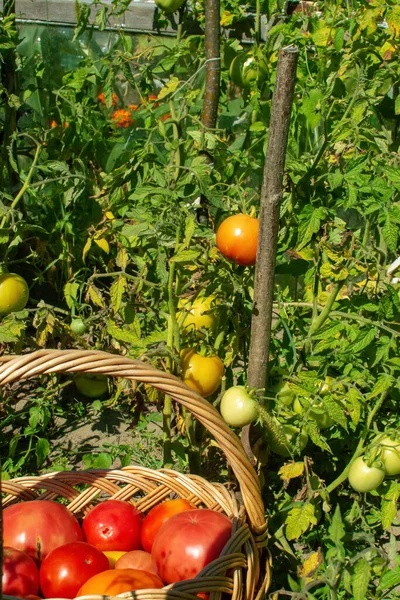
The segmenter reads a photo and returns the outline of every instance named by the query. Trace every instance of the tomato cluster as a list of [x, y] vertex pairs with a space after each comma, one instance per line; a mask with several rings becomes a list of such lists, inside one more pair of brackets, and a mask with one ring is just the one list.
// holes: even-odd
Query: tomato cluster
[[379, 434], [372, 442], [363, 456], [359, 456], [351, 463], [348, 475], [348, 480], [352, 488], [356, 491], [362, 493], [373, 491], [381, 485], [386, 477], [396, 476], [400, 475], [400, 439], [396, 431], [392, 432]]
[[154, 507], [145, 515], [138, 511], [131, 503], [119, 500], [106, 500], [93, 507], [84, 517], [81, 524], [66, 507], [56, 502], [47, 500], [36, 500], [23, 502], [5, 508], [3, 512], [3, 528], [4, 560], [2, 578], [3, 593], [22, 598], [30, 597], [43, 598], [57, 597], [72, 598], [90, 594], [115, 595], [125, 592], [151, 588], [161, 588], [170, 583], [193, 578], [209, 563], [218, 557], [231, 535], [232, 524], [228, 517], [216, 511], [196, 508], [184, 499], [166, 501]]

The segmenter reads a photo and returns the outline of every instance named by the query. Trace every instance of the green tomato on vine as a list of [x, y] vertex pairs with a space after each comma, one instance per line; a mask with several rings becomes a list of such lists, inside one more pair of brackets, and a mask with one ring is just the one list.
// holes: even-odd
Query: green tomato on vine
[[155, 0], [155, 2], [156, 6], [162, 10], [165, 14], [171, 14], [177, 11], [184, 4], [185, 0]]

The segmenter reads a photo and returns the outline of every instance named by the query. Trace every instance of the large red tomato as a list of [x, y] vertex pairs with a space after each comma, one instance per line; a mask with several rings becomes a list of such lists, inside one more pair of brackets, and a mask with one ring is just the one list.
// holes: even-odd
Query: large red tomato
[[132, 504], [118, 500], [107, 500], [96, 506], [87, 514], [83, 521], [82, 526], [85, 538], [88, 543], [103, 551], [109, 551], [113, 550], [126, 551], [140, 549], [140, 535], [142, 523], [142, 515]]
[[35, 562], [32, 557], [26, 553], [11, 547], [4, 547], [3, 550], [2, 590], [3, 594], [18, 595], [37, 595], [39, 591], [39, 573]]
[[151, 552], [155, 536], [163, 523], [172, 516], [181, 512], [197, 508], [184, 499], [177, 499], [164, 502], [152, 508], [146, 516], [142, 524], [141, 537], [141, 541], [144, 551]]
[[78, 541], [82, 541], [83, 536], [78, 522], [72, 513], [64, 506], [56, 502], [43, 500], [33, 500], [11, 505], [3, 510], [3, 542], [5, 546], [10, 546], [26, 552], [35, 559], [40, 562], [54, 549], [67, 543]]
[[74, 598], [82, 585], [89, 579], [96, 574], [109, 569], [109, 562], [106, 556], [99, 550], [84, 542], [75, 542], [55, 548], [45, 559], [40, 566], [40, 587], [43, 594], [46, 598], [55, 597]]
[[225, 258], [237, 264], [244, 266], [254, 265], [256, 261], [257, 248], [258, 242], [258, 234], [259, 224], [258, 219], [244, 214], [236, 214], [224, 220], [217, 230], [216, 241], [218, 248]]
[[136, 569], [111, 569], [98, 574], [89, 579], [80, 589], [77, 596], [95, 594], [99, 594], [113, 596], [125, 592], [143, 589], [159, 589], [165, 586], [157, 575]]
[[227, 516], [212, 510], [204, 509], [198, 509], [190, 511], [186, 511], [173, 516], [164, 523], [158, 532], [153, 543], [152, 555], [155, 566], [159, 575], [166, 583], [170, 583], [193, 578], [208, 564], [219, 556], [224, 546], [231, 536], [232, 524]]
[[127, 569], [125, 568], [135, 569], [157, 574], [154, 566], [152, 557], [150, 553], [142, 550], [134, 550], [129, 552], [124, 553], [115, 563], [114, 568], [117, 569]]

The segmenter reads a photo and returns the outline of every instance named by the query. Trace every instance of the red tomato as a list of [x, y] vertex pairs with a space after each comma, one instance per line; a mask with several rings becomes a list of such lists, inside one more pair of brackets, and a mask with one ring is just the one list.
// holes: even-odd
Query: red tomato
[[170, 583], [193, 578], [208, 564], [219, 556], [224, 546], [231, 536], [232, 524], [227, 516], [212, 510], [204, 509], [198, 509], [180, 513], [171, 517], [162, 525], [155, 538], [152, 550], [153, 561], [159, 575], [166, 583]]
[[4, 547], [3, 550], [2, 590], [3, 594], [16, 595], [36, 595], [39, 591], [39, 573], [35, 562], [32, 557], [26, 553], [11, 547]]
[[82, 525], [85, 538], [88, 543], [103, 551], [108, 551], [112, 550], [125, 551], [140, 549], [140, 535], [142, 523], [142, 515], [132, 504], [118, 500], [107, 500], [96, 506], [90, 511], [84, 519]]
[[155, 536], [162, 524], [173, 515], [189, 510], [195, 509], [197, 507], [191, 505], [189, 502], [183, 499], [177, 499], [164, 502], [152, 508], [146, 516], [142, 524], [141, 537], [141, 542], [143, 547], [147, 552], [151, 552]]
[[84, 542], [76, 542], [57, 547], [45, 559], [42, 563], [40, 569], [40, 587], [42, 592], [46, 598], [55, 597], [74, 598], [82, 585], [94, 575], [101, 572], [109, 569], [109, 562], [106, 556], [99, 550]]
[[56, 502], [43, 500], [34, 500], [15, 504], [4, 509], [3, 514], [3, 542], [5, 546], [10, 546], [26, 552], [35, 559], [40, 562], [54, 549], [67, 543], [78, 541], [82, 541], [83, 536], [78, 521], [66, 507]]
[[128, 568], [140, 570], [158, 575], [153, 565], [152, 557], [150, 553], [142, 550], [134, 550], [123, 554], [115, 563], [114, 568], [117, 569], [124, 569]]
[[256, 261], [257, 248], [258, 242], [258, 234], [259, 224], [258, 219], [244, 214], [236, 214], [224, 220], [218, 229], [216, 237], [216, 243], [218, 248], [225, 258], [237, 264], [244, 266], [254, 265]]
[[153, 573], [148, 572], [135, 569], [113, 569], [105, 571], [94, 576], [85, 583], [80, 589], [77, 596], [90, 595], [90, 594], [115, 595], [130, 591], [141, 589], [159, 589], [165, 586], [159, 577]]

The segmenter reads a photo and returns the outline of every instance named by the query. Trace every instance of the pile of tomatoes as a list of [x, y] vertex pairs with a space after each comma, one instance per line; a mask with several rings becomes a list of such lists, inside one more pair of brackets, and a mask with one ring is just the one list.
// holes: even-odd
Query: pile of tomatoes
[[87, 513], [81, 522], [62, 504], [47, 500], [26, 501], [6, 507], [3, 512], [3, 534], [4, 554], [2, 579], [3, 593], [31, 600], [42, 598], [71, 598], [91, 594], [114, 595], [134, 590], [161, 588], [165, 585], [195, 577], [205, 566], [218, 557], [231, 536], [232, 524], [228, 516], [213, 510], [196, 508], [184, 499], [166, 500], [154, 507], [145, 515], [138, 511], [132, 503], [119, 500], [104, 500]]

